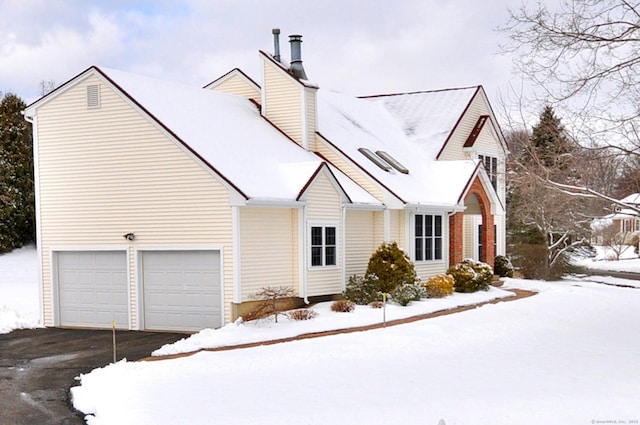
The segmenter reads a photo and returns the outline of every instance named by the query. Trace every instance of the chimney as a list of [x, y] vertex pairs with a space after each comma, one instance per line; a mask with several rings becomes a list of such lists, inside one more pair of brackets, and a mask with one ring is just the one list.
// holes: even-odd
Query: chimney
[[302, 64], [301, 51], [302, 35], [290, 35], [289, 38], [291, 50], [291, 61], [290, 70], [296, 78], [307, 80], [307, 77]]
[[281, 59], [280, 55], [280, 51], [279, 38], [280, 30], [279, 28], [275, 28], [271, 30], [274, 37], [274, 59], [279, 63]]

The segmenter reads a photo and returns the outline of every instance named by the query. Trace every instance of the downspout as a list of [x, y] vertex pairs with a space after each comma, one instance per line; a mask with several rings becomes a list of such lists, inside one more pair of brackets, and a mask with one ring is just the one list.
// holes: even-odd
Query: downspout
[[[32, 146], [34, 166], [34, 189], [35, 211], [36, 239], [36, 246], [38, 262], [38, 291], [40, 307], [40, 322], [46, 327], [45, 318], [44, 294], [43, 289], [43, 275], [42, 264], [43, 260], [42, 245], [41, 220], [41, 215], [39, 191], [40, 187], [39, 168], [39, 149], [37, 131], [37, 117], [28, 115], [23, 112], [22, 113], [26, 121], [32, 124]], [[50, 255], [50, 262], [53, 260]], [[52, 318], [54, 317], [52, 311]]]
[[346, 207], [343, 203], [342, 208], [342, 215], [341, 238], [341, 244], [342, 252], [341, 259], [342, 289], [343, 293], [346, 289]]
[[306, 220], [306, 213], [307, 209], [306, 205], [303, 205], [300, 210], [298, 223], [299, 229], [299, 250], [298, 257], [300, 262], [299, 267], [299, 274], [301, 293], [305, 305], [309, 305], [307, 282], [307, 265], [308, 261], [307, 254], [307, 230], [305, 226]]

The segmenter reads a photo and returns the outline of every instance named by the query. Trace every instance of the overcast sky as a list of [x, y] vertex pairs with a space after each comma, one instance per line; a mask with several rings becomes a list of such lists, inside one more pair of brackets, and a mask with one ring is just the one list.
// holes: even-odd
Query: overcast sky
[[296, 0], [188, 0], [108, 1], [72, 0], [0, 0], [0, 91], [16, 93], [29, 103], [39, 98], [39, 82], [52, 80], [61, 84], [92, 65], [99, 65], [159, 78], [202, 86], [237, 66], [260, 83], [258, 50], [273, 52], [272, 27], [281, 28], [281, 49], [284, 59], [289, 59], [288, 34], [303, 34], [302, 54], [308, 78], [321, 87], [359, 95], [404, 92], [483, 84], [496, 110], [499, 96], [506, 96], [510, 86], [520, 87], [520, 78], [513, 74], [510, 56], [499, 54], [499, 44], [506, 36], [495, 29], [508, 21], [507, 7], [518, 8], [522, 0]]

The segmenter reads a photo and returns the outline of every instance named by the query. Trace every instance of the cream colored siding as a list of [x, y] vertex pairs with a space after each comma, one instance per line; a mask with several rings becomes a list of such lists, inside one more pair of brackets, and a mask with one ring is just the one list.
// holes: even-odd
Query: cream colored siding
[[306, 138], [309, 150], [316, 151], [315, 144], [317, 124], [316, 120], [317, 114], [317, 110], [316, 89], [304, 88], [305, 96], [305, 126]]
[[241, 230], [240, 245], [242, 301], [252, 301], [251, 295], [263, 288], [269, 286], [287, 286], [292, 287], [297, 291], [298, 264], [296, 259], [297, 251], [297, 238], [295, 230], [297, 226], [297, 215], [290, 208], [259, 208], [250, 207], [241, 209], [240, 218], [240, 226]]
[[378, 200], [383, 203], [384, 199], [383, 194], [379, 187], [372, 182], [371, 178], [366, 177], [363, 171], [353, 165], [343, 157], [343, 155], [336, 152], [334, 148], [330, 147], [321, 137], [317, 136], [316, 139], [316, 150], [319, 153], [330, 162], [362, 187]]
[[346, 219], [345, 273], [347, 278], [353, 275], [364, 275], [370, 258], [377, 248], [384, 241], [381, 233], [376, 231], [376, 221], [378, 221], [378, 212], [353, 210], [347, 210]]
[[439, 261], [435, 262], [427, 262], [417, 263], [415, 266], [416, 273], [421, 281], [426, 282], [429, 278], [442, 273], [446, 273], [448, 266], [444, 261]]
[[245, 80], [245, 79], [238, 75], [231, 75], [231, 76], [213, 87], [212, 90], [242, 96], [248, 99], [252, 99], [259, 103], [261, 100], [261, 95], [260, 90]]
[[405, 227], [405, 217], [406, 215], [404, 210], [390, 210], [391, 218], [391, 229], [390, 235], [391, 237], [389, 242], [397, 242], [398, 246], [404, 251], [408, 253], [410, 248], [407, 243], [406, 235], [407, 227]]
[[[306, 193], [305, 199], [308, 203], [307, 212], [307, 225], [305, 230], [309, 236], [311, 226], [318, 225], [328, 225], [336, 227], [337, 253], [337, 266], [317, 267], [311, 267], [308, 261], [307, 266], [307, 296], [314, 296], [340, 293], [342, 289], [342, 266], [341, 261], [343, 248], [340, 244], [342, 240], [342, 211], [340, 195], [325, 173], [321, 173], [310, 186]], [[309, 251], [310, 247], [305, 247]]]
[[303, 144], [303, 127], [301, 110], [303, 86], [284, 73], [274, 65], [264, 58], [264, 78], [265, 104], [262, 105], [265, 116], [295, 141], [301, 145]]
[[478, 221], [477, 222], [479, 216], [474, 214], [465, 214], [463, 224], [463, 258], [475, 258], [474, 254], [475, 250], [475, 245], [477, 242], [474, 237], [477, 233], [477, 229], [475, 225]]
[[[222, 248], [223, 279], [232, 277], [231, 214], [228, 189], [181, 148], [96, 77], [90, 77], [70, 88], [38, 109], [37, 114], [38, 126], [41, 235], [43, 257], [44, 311], [45, 325], [53, 325], [52, 300], [51, 250], [66, 247], [132, 247], [129, 259], [130, 268], [132, 327], [137, 327], [137, 284], [135, 250], [150, 246], [188, 247], [211, 246]], [[87, 84], [100, 84], [101, 108], [86, 109], [86, 88]], [[232, 283], [225, 286], [225, 318], [230, 318], [229, 302], [232, 298]], [[129, 232], [135, 233], [135, 241], [127, 241], [122, 236]]]
[[[473, 99], [469, 108], [460, 121], [453, 134], [440, 156], [439, 160], [451, 160], [470, 159], [465, 156], [465, 149], [463, 146], [476, 124], [479, 117], [488, 113], [484, 102], [482, 96], [477, 94]], [[483, 128], [483, 133], [490, 124], [488, 121]]]

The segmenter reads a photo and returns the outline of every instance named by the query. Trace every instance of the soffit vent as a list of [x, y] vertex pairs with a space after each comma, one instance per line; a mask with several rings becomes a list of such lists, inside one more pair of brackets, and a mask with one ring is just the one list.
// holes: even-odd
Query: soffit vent
[[358, 151], [379, 167], [385, 171], [390, 171], [392, 167], [385, 161], [370, 150], [366, 148], [359, 148]]
[[404, 174], [408, 174], [409, 170], [403, 165], [393, 157], [391, 155], [384, 151], [376, 151], [376, 154], [385, 161], [398, 171]]
[[87, 108], [100, 108], [100, 86], [97, 84], [87, 85]]

